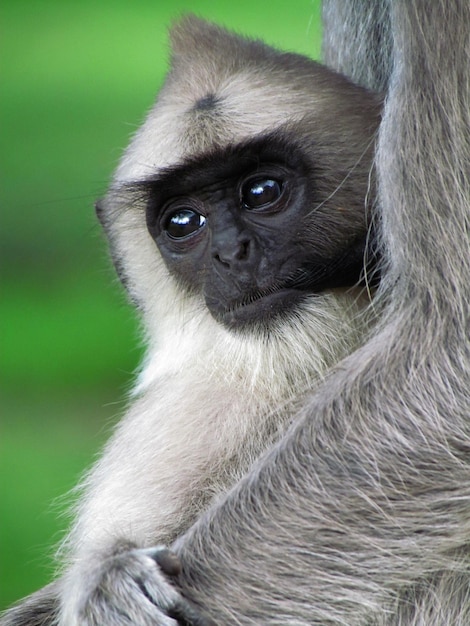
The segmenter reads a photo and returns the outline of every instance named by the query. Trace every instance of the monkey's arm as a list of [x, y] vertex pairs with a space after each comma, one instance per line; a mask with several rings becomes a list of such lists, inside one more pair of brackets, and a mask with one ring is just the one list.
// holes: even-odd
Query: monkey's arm
[[[205, 463], [210, 463], [210, 445], [203, 440], [210, 432], [194, 424], [183, 456], [180, 450], [180, 433], [192, 428], [188, 418], [190, 414], [182, 401], [171, 401], [182, 396], [177, 381], [165, 379], [135, 401], [109, 443], [101, 459], [84, 481], [85, 497], [80, 500], [80, 512], [64, 549], [67, 561], [64, 573], [57, 582], [30, 596], [6, 613], [0, 621], [3, 626], [49, 626], [58, 623], [64, 626], [91, 624], [176, 624], [176, 617], [181, 616], [195, 624], [203, 623], [166, 577], [150, 546], [174, 539], [182, 526], [186, 529], [198, 511], [192, 508], [192, 497], [200, 502]], [[162, 395], [167, 399], [171, 392], [176, 396], [168, 401], [168, 406], [160, 400]], [[151, 429], [149, 422], [159, 426]]]
[[57, 582], [47, 585], [47, 586], [32, 594], [10, 609], [0, 617], [0, 624], [3, 626], [52, 626], [56, 624], [59, 605], [59, 584]]
[[[183, 594], [203, 608], [222, 624], [286, 624], [292, 614], [298, 624], [346, 623], [353, 626], [400, 605], [403, 610], [408, 606], [407, 593], [423, 602], [430, 615], [429, 599], [454, 611], [434, 623], [456, 623], [462, 609], [458, 595], [467, 588], [470, 577], [465, 561], [470, 505], [468, 450], [470, 445], [468, 423], [468, 380], [446, 379], [447, 390], [435, 385], [442, 373], [435, 370], [423, 381], [424, 369], [413, 363], [411, 372], [393, 366], [393, 355], [380, 363], [375, 355], [370, 363], [383, 367], [383, 388], [377, 386], [374, 367], [353, 382], [348, 392], [327, 406], [318, 402], [312, 405], [302, 424], [260, 466], [258, 472], [242, 483], [224, 504], [200, 520], [175, 546], [185, 566], [180, 582]], [[389, 393], [385, 380], [389, 374], [402, 387], [401, 397], [384, 401]], [[433, 388], [428, 396], [423, 395], [422, 383]], [[444, 424], [451, 406], [451, 424]], [[365, 350], [356, 356], [370, 359]], [[361, 408], [368, 403], [366, 416]], [[345, 416], [338, 420], [338, 410]], [[373, 383], [374, 393], [367, 389]]]
[[[172, 540], [191, 524], [212, 493], [218, 489], [226, 490], [223, 480], [229, 480], [230, 471], [214, 485], [213, 463], [221, 463], [221, 442], [226, 442], [224, 453], [233, 457], [236, 447], [242, 447], [242, 440], [237, 438], [229, 410], [223, 410], [227, 402], [231, 411], [240, 414], [244, 403], [243, 397], [239, 398], [240, 405], [227, 397], [218, 397], [214, 389], [211, 399], [198, 397], [197, 388], [190, 395], [180, 378], [187, 383], [188, 376], [181, 375], [178, 379], [166, 378], [152, 385], [132, 406], [107, 447], [103, 456], [85, 481], [77, 522], [70, 535], [66, 555], [69, 562], [61, 579], [61, 626], [71, 626], [77, 624], [127, 624], [119, 617], [123, 610], [140, 624], [152, 623], [159, 615], [159, 606], [168, 614], [184, 603], [159, 570], [151, 547]], [[193, 415], [193, 406], [205, 406], [208, 410], [204, 427]], [[217, 429], [218, 437], [214, 440], [213, 429]], [[243, 416], [249, 423], [252, 418], [247, 414]], [[161, 616], [169, 625], [174, 622]], [[243, 438], [243, 427], [237, 433]], [[209, 406], [219, 408], [211, 412]]]

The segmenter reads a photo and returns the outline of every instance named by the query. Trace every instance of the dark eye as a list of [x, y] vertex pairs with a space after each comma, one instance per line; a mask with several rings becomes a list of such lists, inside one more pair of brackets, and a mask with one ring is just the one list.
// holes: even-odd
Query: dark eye
[[178, 239], [184, 238], [194, 233], [204, 226], [206, 220], [205, 216], [190, 208], [183, 208], [174, 211], [166, 218], [164, 229], [171, 238]]
[[243, 184], [241, 190], [241, 197], [245, 208], [254, 209], [265, 207], [275, 203], [282, 194], [282, 185], [278, 180], [267, 178], [260, 178], [258, 179], [251, 179]]

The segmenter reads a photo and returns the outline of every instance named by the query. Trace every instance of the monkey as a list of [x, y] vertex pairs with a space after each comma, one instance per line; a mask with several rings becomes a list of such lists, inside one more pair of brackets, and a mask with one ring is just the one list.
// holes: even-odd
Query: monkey
[[[153, 550], [154, 544], [172, 544], [220, 494], [226, 493], [288, 428], [301, 401], [337, 362], [355, 349], [368, 329], [369, 298], [363, 283], [374, 281], [372, 206], [374, 194], [372, 163], [375, 135], [382, 109], [382, 98], [304, 56], [282, 52], [190, 16], [173, 26], [171, 67], [156, 104], [126, 151], [106, 197], [97, 203], [97, 214], [108, 236], [117, 271], [143, 317], [150, 347], [133, 403], [101, 459], [86, 479], [76, 522], [68, 541], [68, 566], [59, 581], [61, 606], [56, 615], [59, 624], [159, 623], [160, 610], [151, 605], [152, 590], [138, 569], [150, 565], [157, 575], [178, 576], [180, 562], [165, 550]], [[130, 586], [143, 582], [134, 601], [137, 610], [102, 601], [107, 582], [118, 560], [133, 552], [139, 562]], [[203, 618], [171, 591], [173, 600], [168, 612], [194, 623]]]
[[[468, 544], [470, 512], [469, 422], [470, 354], [469, 334], [470, 264], [468, 249], [470, 181], [470, 83], [468, 77], [470, 6], [466, 0], [380, 0], [324, 0], [324, 61], [333, 69], [344, 72], [362, 86], [386, 91], [375, 157], [379, 249], [383, 259], [379, 289], [380, 313], [370, 333], [313, 390], [302, 398], [290, 424], [234, 485], [216, 498], [170, 546], [182, 568], [173, 578], [152, 579], [152, 603], [163, 615], [153, 622], [165, 624], [188, 605], [208, 620], [226, 624], [329, 624], [407, 626], [470, 623]], [[112, 586], [119, 587], [143, 553], [120, 553]], [[140, 604], [131, 608], [135, 623], [147, 623]], [[157, 548], [149, 554], [160, 563], [162, 551]]]

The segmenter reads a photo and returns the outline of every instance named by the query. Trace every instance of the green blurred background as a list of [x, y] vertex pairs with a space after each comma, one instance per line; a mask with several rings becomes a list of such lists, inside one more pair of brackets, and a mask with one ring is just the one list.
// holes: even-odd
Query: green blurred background
[[1, 30], [1, 127], [0, 252], [2, 260], [0, 369], [2, 380], [0, 563], [0, 609], [48, 582], [52, 574], [54, 549], [67, 525], [67, 494], [98, 452], [121, 409], [142, 351], [136, 320], [110, 268], [104, 240], [94, 216], [93, 201], [102, 194], [123, 148], [150, 106], [165, 73], [167, 53], [167, 26], [181, 13], [191, 11], [243, 33], [261, 38], [272, 44], [320, 58], [320, 0], [239, 0], [230, 2], [209, 0], [162, 0], [126, 2], [117, 0], [41, 1], [3, 0], [0, 10]]

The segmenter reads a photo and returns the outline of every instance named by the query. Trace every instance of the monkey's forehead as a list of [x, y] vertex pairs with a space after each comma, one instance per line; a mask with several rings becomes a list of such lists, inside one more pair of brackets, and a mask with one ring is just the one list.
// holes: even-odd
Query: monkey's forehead
[[172, 50], [169, 74], [155, 104], [144, 123], [134, 137], [116, 172], [115, 181], [119, 183], [140, 180], [156, 174], [163, 168], [176, 165], [183, 159], [269, 132], [289, 122], [296, 122], [313, 110], [318, 115], [329, 106], [335, 82], [345, 80], [306, 57], [280, 52], [261, 42], [244, 38], [189, 15], [178, 23], [171, 32]]
[[157, 104], [133, 139], [118, 169], [116, 179], [122, 182], [141, 179], [157, 174], [161, 169], [178, 164], [181, 160], [228, 146], [265, 133], [302, 117], [298, 103], [283, 102], [281, 106], [277, 95], [271, 88], [260, 84], [249, 90], [243, 88], [248, 77], [238, 76], [230, 82], [204, 97], [217, 99], [211, 110], [198, 109], [198, 97], [195, 97], [189, 106], [180, 99], [160, 99]]

